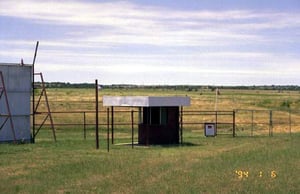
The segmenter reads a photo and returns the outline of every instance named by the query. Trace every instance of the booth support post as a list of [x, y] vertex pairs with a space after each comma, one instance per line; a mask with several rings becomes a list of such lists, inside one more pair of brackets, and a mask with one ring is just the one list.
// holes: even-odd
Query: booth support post
[[99, 129], [98, 126], [99, 128], [98, 113], [99, 109], [98, 104], [98, 81], [96, 78], [95, 83], [95, 97], [96, 101], [95, 112], [96, 110], [95, 116], [96, 122], [95, 126], [96, 124], [95, 128], [96, 127], [95, 131], [96, 143], [96, 149], [99, 149], [99, 136], [98, 131], [99, 133]]

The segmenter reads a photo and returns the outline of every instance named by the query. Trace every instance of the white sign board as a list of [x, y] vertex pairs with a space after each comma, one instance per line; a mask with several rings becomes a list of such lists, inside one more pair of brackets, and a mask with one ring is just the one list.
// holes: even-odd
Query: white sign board
[[216, 136], [216, 127], [215, 123], [205, 123], [204, 126], [204, 132], [206, 137]]

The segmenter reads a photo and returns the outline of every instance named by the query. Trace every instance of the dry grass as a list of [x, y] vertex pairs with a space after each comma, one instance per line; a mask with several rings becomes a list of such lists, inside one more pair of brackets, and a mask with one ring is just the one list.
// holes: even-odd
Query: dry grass
[[[272, 110], [272, 128], [274, 133], [287, 133], [300, 131], [300, 123], [297, 122], [300, 118], [300, 93], [293, 91], [287, 91], [279, 93], [275, 91], [249, 90], [227, 90], [223, 89], [218, 97], [218, 110], [224, 110], [229, 111], [238, 110], [236, 113], [237, 133], [249, 135], [250, 134], [261, 134], [265, 135], [269, 133], [270, 123], [270, 110]], [[95, 98], [94, 89], [48, 89], [48, 95], [52, 111], [80, 111], [80, 113], [62, 113], [53, 114], [54, 120], [58, 128], [60, 123], [77, 124], [83, 124], [83, 111], [94, 111], [95, 107]], [[100, 90], [100, 110], [105, 112], [107, 108], [102, 106], [102, 95], [142, 95], [165, 96], [179, 95], [180, 96], [191, 96], [191, 107], [184, 107], [184, 111], [197, 111], [201, 110], [208, 111], [213, 111], [215, 107], [215, 92], [207, 89], [201, 89], [200, 87], [198, 91], [190, 91], [167, 89], [108, 89]], [[201, 123], [208, 122], [215, 122], [215, 115], [191, 115], [183, 117], [184, 123], [200, 123], [195, 125], [185, 125], [184, 129], [196, 131], [203, 128]], [[117, 113], [117, 111], [130, 111], [130, 108], [115, 108], [115, 123], [130, 123], [130, 113]], [[218, 116], [218, 122], [223, 123], [228, 123], [232, 122], [232, 115], [223, 116]], [[95, 124], [95, 117], [93, 113], [86, 113], [86, 123]], [[100, 123], [106, 125], [106, 112], [100, 113]], [[44, 112], [45, 108], [43, 103], [39, 110]], [[41, 116], [36, 118], [41, 122], [44, 117]], [[230, 131], [230, 125], [223, 126]], [[135, 120], [137, 121], [137, 114], [135, 114]], [[254, 128], [255, 132], [250, 132]], [[124, 126], [120, 126], [122, 129]]]

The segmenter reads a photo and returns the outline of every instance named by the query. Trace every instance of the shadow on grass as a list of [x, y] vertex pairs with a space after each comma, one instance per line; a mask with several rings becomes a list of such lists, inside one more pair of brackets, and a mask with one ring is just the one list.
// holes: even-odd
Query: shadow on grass
[[[143, 144], [138, 144], [136, 141], [133, 145], [135, 147], [160, 147], [167, 148], [182, 147], [186, 147], [199, 146], [203, 146], [203, 144], [197, 144], [189, 142], [184, 142], [181, 144], [151, 144], [147, 145]], [[115, 144], [113, 145], [120, 146], [132, 146], [132, 144], [133, 143], [118, 143], [120, 144]]]
[[184, 142], [180, 144], [166, 144], [158, 145], [154, 145], [152, 146], [157, 146], [167, 148], [182, 147], [190, 147], [199, 146], [203, 146], [203, 144], [195, 143], [188, 142]]

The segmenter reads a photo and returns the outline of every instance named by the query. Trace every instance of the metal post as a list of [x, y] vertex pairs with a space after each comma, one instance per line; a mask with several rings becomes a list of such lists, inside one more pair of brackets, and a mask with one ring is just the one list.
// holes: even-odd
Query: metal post
[[236, 136], [235, 131], [235, 111], [233, 111], [233, 137], [235, 137]]
[[86, 140], [86, 112], [84, 112], [83, 115], [84, 123], [84, 127], [83, 125], [84, 129], [83, 127], [84, 133], [84, 140]]
[[[151, 115], [150, 107], [146, 107], [148, 108], [144, 108], [143, 110], [147, 110], [147, 119], [146, 117], [147, 121], [146, 124], [149, 125], [150, 123], [150, 113]], [[147, 136], [146, 143], [147, 147], [149, 144], [149, 126], [146, 126], [146, 132]]]
[[180, 111], [180, 143], [183, 144], [183, 106], [181, 106]]
[[219, 90], [217, 87], [215, 90], [215, 111], [219, 110], [218, 109], [218, 100]]
[[131, 118], [132, 132], [132, 150], [134, 147], [134, 119], [133, 110], [131, 110]]
[[38, 47], [39, 43], [39, 41], [37, 41], [36, 45], [35, 52], [32, 65], [32, 138], [31, 136], [32, 140], [32, 143], [35, 143], [35, 95], [34, 91], [35, 85], [35, 81], [34, 77], [35, 71], [34, 65], [35, 67], [35, 62], [37, 54]]
[[109, 153], [109, 134], [110, 136], [109, 131], [109, 124], [110, 126], [109, 121], [109, 108], [107, 108], [107, 150]]
[[292, 121], [291, 114], [291, 110], [289, 110], [289, 132], [291, 136], [292, 126]]
[[114, 144], [114, 108], [115, 107], [111, 106], [111, 133], [112, 131], [111, 136], [112, 139], [111, 140], [112, 144]]
[[270, 110], [269, 115], [269, 135], [270, 137], [273, 136], [273, 128], [272, 115], [272, 110]]
[[142, 115], [142, 111], [141, 107], [138, 107], [138, 124], [141, 124], [143, 120]]
[[[43, 74], [41, 73], [39, 73], [41, 79], [42, 89], [42, 94], [44, 95], [45, 99], [48, 112], [47, 116], [49, 117], [52, 130], [54, 139], [55, 142], [56, 140], [56, 135], [54, 125], [53, 119], [51, 113], [50, 106], [47, 95], [45, 82], [44, 81]], [[37, 108], [36, 109], [37, 111]]]
[[95, 115], [96, 119], [95, 117], [96, 121], [96, 127], [95, 125], [96, 129], [95, 131], [96, 143], [96, 149], [99, 149], [99, 137], [98, 130], [99, 132], [98, 125], [98, 110], [99, 112], [98, 103], [98, 81], [96, 78], [95, 83], [95, 96], [96, 102], [95, 102], [96, 104], [95, 109], [96, 113]]
[[216, 136], [218, 132], [218, 111], [215, 111], [215, 120], [216, 132]]
[[252, 112], [251, 117], [252, 121], [251, 128], [251, 136], [253, 136], [254, 124], [254, 110], [251, 110], [251, 114]]

